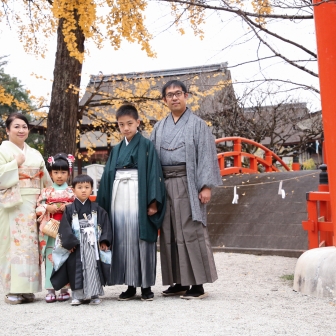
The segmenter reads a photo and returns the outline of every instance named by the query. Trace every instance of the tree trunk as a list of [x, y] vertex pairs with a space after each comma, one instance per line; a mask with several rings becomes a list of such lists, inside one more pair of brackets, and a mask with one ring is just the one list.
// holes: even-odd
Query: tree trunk
[[[55, 60], [54, 79], [52, 89], [51, 100], [48, 118], [48, 123], [46, 135], [45, 151], [44, 152], [46, 157], [62, 152], [75, 155], [76, 150], [76, 134], [79, 100], [79, 92], [71, 89], [72, 84], [76, 88], [80, 87], [81, 74], [82, 70], [82, 64], [76, 59], [70, 55], [66, 45], [62, 31], [64, 20], [60, 18], [57, 33], [57, 48]], [[81, 29], [77, 26], [75, 33], [77, 40], [77, 44], [79, 52], [84, 52], [84, 42], [85, 38]]]

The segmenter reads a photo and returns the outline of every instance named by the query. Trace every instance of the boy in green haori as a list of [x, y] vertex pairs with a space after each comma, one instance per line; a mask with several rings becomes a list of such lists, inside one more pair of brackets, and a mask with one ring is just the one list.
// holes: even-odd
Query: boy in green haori
[[143, 137], [138, 131], [140, 122], [136, 108], [131, 105], [123, 105], [118, 110], [116, 116], [120, 131], [125, 137], [118, 145], [113, 148], [105, 168], [100, 184], [97, 200], [98, 204], [108, 212], [112, 223], [113, 234], [111, 276], [109, 285], [126, 284], [129, 288], [119, 296], [119, 300], [124, 301], [135, 298], [136, 292], [136, 287], [141, 287], [142, 300], [151, 301], [155, 297], [150, 287], [155, 284], [156, 272], [156, 245], [158, 230], [161, 226], [164, 217], [166, 196], [161, 166], [155, 148], [151, 141]]

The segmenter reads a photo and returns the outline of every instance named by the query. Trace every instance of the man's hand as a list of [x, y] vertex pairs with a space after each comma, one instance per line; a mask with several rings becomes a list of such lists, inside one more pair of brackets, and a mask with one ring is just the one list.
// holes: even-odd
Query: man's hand
[[59, 210], [56, 204], [50, 204], [51, 205], [47, 205], [46, 209], [48, 213], [49, 212], [50, 214], [54, 214]]
[[157, 213], [158, 209], [157, 211], [157, 202], [155, 201], [149, 205], [147, 214], [149, 215], [147, 216], [151, 216]]
[[108, 250], [108, 246], [103, 242], [101, 243], [100, 244], [100, 249], [103, 251], [107, 251]]
[[70, 253], [74, 252], [76, 248], [77, 247], [74, 247], [70, 250], [69, 251]]
[[211, 189], [206, 187], [204, 187], [199, 194], [199, 198], [202, 204], [207, 204], [211, 199]]

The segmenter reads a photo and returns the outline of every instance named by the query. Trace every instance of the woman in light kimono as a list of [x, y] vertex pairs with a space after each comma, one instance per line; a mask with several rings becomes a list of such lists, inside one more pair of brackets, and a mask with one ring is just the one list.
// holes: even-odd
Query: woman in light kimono
[[28, 146], [25, 142], [29, 132], [27, 119], [21, 113], [13, 113], [6, 119], [6, 132], [10, 141], [3, 141], [0, 147], [0, 239], [0, 277], [5, 294], [5, 303], [16, 304], [33, 301], [35, 297], [33, 293], [41, 291], [41, 276], [39, 260], [38, 237], [35, 208], [37, 199], [43, 187], [52, 183], [41, 155], [38, 151]]

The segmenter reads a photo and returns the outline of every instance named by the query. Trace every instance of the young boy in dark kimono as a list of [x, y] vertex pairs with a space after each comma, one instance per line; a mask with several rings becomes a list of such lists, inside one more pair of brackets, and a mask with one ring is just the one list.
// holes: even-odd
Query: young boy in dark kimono
[[79, 175], [73, 179], [74, 192], [76, 199], [71, 205], [67, 205], [61, 220], [58, 234], [62, 247], [70, 251], [69, 257], [63, 265], [56, 272], [55, 269], [51, 277], [51, 283], [56, 290], [62, 288], [65, 284], [69, 283], [72, 291], [72, 300], [71, 305], [79, 305], [85, 302], [96, 305], [101, 303], [99, 296], [104, 295], [103, 286], [109, 278], [110, 265], [101, 261], [111, 243], [112, 239], [112, 234], [110, 222], [107, 214], [105, 210], [98, 206], [98, 204], [90, 201], [89, 197], [92, 191], [93, 181], [91, 177], [87, 175]]
[[154, 146], [150, 140], [142, 136], [138, 129], [140, 122], [137, 110], [133, 105], [123, 105], [118, 110], [116, 114], [119, 129], [124, 138], [118, 145], [113, 148], [105, 168], [101, 181], [97, 199], [98, 204], [104, 208], [110, 215], [113, 231], [111, 277], [108, 285], [117, 285], [124, 284], [128, 285], [127, 291], [121, 293], [119, 297], [120, 302], [136, 298], [136, 287], [141, 287], [141, 301], [153, 301], [154, 295], [150, 288], [155, 284], [156, 274], [156, 243], [158, 235], [158, 230], [161, 226], [164, 217], [166, 200], [164, 182], [161, 166]]

